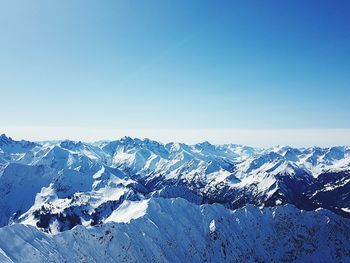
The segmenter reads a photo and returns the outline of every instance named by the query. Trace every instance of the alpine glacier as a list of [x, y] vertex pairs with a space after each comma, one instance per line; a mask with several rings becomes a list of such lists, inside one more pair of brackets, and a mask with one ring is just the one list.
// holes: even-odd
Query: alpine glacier
[[88, 143], [67, 140], [42, 142], [16, 141], [3, 134], [0, 139], [0, 262], [104, 262], [345, 262], [350, 260], [350, 146], [298, 148], [283, 146], [266, 149], [233, 144], [215, 145], [206, 142], [190, 145], [179, 143], [165, 144], [150, 140], [125, 137], [119, 140]]

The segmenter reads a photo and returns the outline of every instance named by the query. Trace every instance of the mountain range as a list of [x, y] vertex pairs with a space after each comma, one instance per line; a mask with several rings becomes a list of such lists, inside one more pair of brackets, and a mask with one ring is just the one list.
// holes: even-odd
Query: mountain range
[[0, 138], [0, 262], [44, 262], [49, 259], [53, 262], [264, 262], [345, 262], [350, 260], [350, 146], [295, 148], [283, 145], [271, 148], [257, 148], [234, 144], [216, 145], [205, 142], [192, 145], [180, 143], [161, 143], [154, 140], [125, 137], [119, 140], [88, 143], [72, 140], [36, 142], [14, 140], [3, 134]]

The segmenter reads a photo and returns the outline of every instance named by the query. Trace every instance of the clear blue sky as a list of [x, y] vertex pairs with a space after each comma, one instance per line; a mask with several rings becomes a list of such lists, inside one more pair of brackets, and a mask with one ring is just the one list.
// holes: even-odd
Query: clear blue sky
[[2, 126], [62, 126], [137, 129], [314, 129], [350, 128], [350, 1], [207, 1], [203, 0], [97, 1], [77, 0], [46, 1], [12, 1], [0, 1], [0, 80], [1, 98], [0, 109]]

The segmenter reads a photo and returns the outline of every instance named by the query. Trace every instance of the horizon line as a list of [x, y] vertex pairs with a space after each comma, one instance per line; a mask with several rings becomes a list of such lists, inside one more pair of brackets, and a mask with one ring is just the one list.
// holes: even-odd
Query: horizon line
[[66, 140], [81, 141], [89, 143], [93, 142], [117, 140], [125, 136], [142, 139], [148, 139], [158, 141], [164, 143], [174, 142], [190, 144], [194, 144], [207, 141], [213, 144], [234, 144], [247, 146], [268, 148], [277, 146], [306, 147], [311, 147], [350, 146], [350, 128], [319, 129], [311, 128], [289, 129], [237, 129], [232, 128], [212, 129], [145, 129], [105, 128], [50, 126], [0, 126], [0, 134], [4, 133], [8, 136], [17, 140], [21, 139], [40, 142], [45, 141], [55, 141]]

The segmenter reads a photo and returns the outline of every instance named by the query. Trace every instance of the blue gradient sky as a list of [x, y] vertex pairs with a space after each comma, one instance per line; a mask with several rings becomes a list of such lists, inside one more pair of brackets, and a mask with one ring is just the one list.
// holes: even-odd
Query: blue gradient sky
[[0, 52], [1, 126], [39, 126], [138, 129], [319, 129], [350, 128], [350, 1], [210, 1], [198, 0], [102, 1], [0, 1]]

